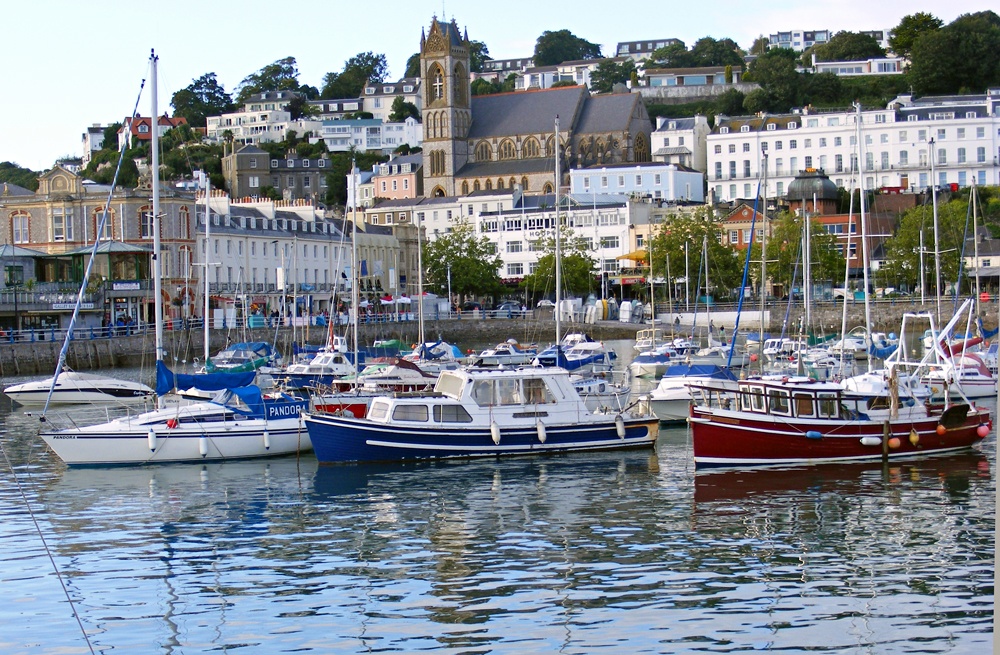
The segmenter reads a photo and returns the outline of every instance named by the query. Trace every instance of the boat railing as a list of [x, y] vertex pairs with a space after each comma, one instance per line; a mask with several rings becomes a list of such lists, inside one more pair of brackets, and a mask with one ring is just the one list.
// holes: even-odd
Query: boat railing
[[46, 415], [43, 431], [57, 431], [83, 428], [137, 415], [153, 409], [151, 402], [137, 405], [118, 405], [114, 404], [96, 405], [84, 408], [72, 407], [50, 412]]

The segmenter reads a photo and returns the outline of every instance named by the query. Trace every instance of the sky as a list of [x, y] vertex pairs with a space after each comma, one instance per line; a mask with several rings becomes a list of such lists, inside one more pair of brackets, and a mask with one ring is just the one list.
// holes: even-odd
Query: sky
[[948, 23], [960, 15], [996, 8], [987, 0], [876, 2], [869, 0], [716, 0], [705, 5], [669, 0], [543, 2], [538, 0], [506, 0], [498, 3], [479, 0], [385, 0], [376, 4], [341, 0], [290, 5], [262, 0], [174, 0], [164, 3], [111, 0], [40, 0], [13, 4], [2, 12], [6, 28], [0, 42], [4, 92], [0, 104], [0, 162], [10, 161], [36, 171], [47, 170], [61, 156], [82, 156], [82, 135], [88, 126], [122, 121], [138, 102], [141, 115], [151, 113], [150, 85], [140, 94], [141, 81], [150, 77], [149, 50], [158, 53], [158, 113], [171, 112], [170, 96], [206, 73], [214, 72], [219, 83], [233, 96], [243, 78], [280, 59], [291, 56], [298, 62], [299, 82], [320, 88], [326, 72], [341, 72], [347, 59], [367, 51], [387, 56], [390, 81], [402, 77], [407, 59], [419, 49], [421, 31], [427, 29], [433, 17], [455, 19], [472, 40], [485, 42], [492, 59], [530, 57], [542, 32], [564, 30], [602, 47], [603, 55], [612, 56], [617, 42], [677, 38], [692, 46], [700, 37], [731, 38], [746, 50], [758, 36], [792, 29], [850, 31], [893, 28], [904, 15], [924, 11]]

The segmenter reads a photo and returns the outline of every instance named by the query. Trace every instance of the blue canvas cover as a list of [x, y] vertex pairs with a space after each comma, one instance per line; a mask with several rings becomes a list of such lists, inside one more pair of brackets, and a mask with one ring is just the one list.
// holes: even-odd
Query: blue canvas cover
[[234, 387], [241, 387], [251, 385], [256, 375], [256, 371], [251, 371], [234, 373], [180, 374], [172, 372], [161, 360], [156, 362], [156, 392], [158, 396], [162, 396], [176, 389], [185, 389], [194, 388], [206, 391], [214, 391]]
[[668, 367], [663, 377], [690, 377], [694, 376], [720, 379], [735, 380], [736, 376], [731, 369], [724, 368], [714, 364], [700, 364], [696, 365], [676, 364]]

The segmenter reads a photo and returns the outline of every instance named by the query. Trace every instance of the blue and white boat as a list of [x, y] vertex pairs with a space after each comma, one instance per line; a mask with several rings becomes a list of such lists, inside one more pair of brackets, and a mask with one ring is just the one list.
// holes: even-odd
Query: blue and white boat
[[575, 373], [602, 373], [611, 371], [616, 355], [614, 351], [606, 348], [603, 342], [596, 341], [588, 335], [581, 333], [569, 333], [556, 345], [550, 346], [538, 354], [532, 363], [536, 366], [547, 367], [559, 367]]
[[695, 365], [677, 364], [668, 367], [658, 384], [647, 396], [647, 401], [651, 410], [661, 422], [676, 423], [685, 422], [690, 414], [691, 395], [690, 384], [702, 385], [710, 381], [723, 384], [732, 381], [732, 388], [736, 389], [736, 377], [731, 369], [709, 364]]
[[393, 461], [429, 458], [469, 458], [653, 447], [659, 423], [654, 415], [637, 410], [591, 411], [572, 384], [569, 373], [562, 369], [532, 367], [516, 369], [465, 369], [442, 371], [432, 392], [394, 394], [373, 399], [365, 418], [308, 413], [304, 421], [319, 462], [326, 463]]

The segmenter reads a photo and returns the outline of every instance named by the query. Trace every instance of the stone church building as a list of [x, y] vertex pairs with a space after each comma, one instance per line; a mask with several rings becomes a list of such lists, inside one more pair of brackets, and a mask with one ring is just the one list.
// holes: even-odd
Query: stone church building
[[454, 20], [446, 24], [435, 19], [421, 38], [420, 59], [423, 100], [423, 156], [424, 188], [426, 197], [463, 196], [476, 191], [520, 188], [526, 193], [554, 193], [556, 120], [558, 116], [562, 186], [568, 185], [569, 169], [625, 163], [650, 161], [651, 122], [640, 95], [629, 92], [592, 96], [586, 87], [580, 86], [489, 95], [472, 96], [470, 86], [470, 44], [467, 33], [461, 35]]

